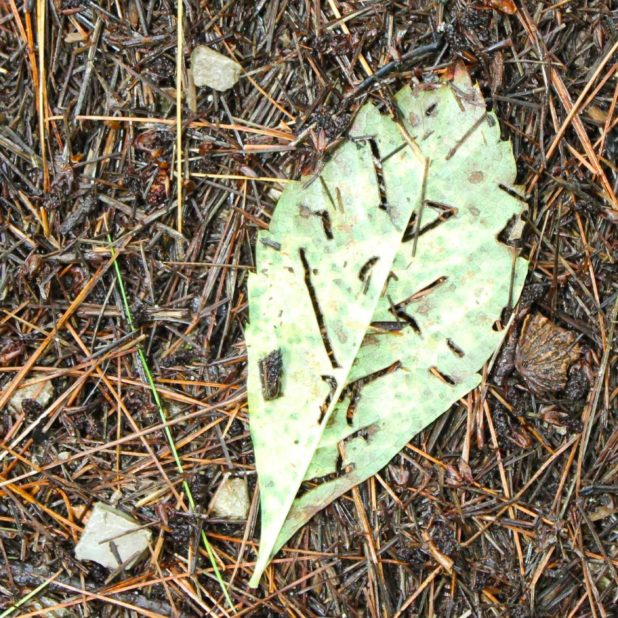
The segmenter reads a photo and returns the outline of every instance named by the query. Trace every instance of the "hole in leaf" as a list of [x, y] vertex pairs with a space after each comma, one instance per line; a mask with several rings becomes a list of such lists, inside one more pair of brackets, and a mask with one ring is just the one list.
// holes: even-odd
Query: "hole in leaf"
[[500, 183], [499, 188], [510, 196], [514, 198], [523, 203], [528, 204], [528, 200], [512, 188], [504, 184]]
[[409, 304], [415, 301], [417, 301], [426, 296], [437, 288], [444, 284], [448, 278], [444, 276], [438, 278], [423, 288], [422, 288], [409, 297], [392, 306], [390, 312], [397, 316], [399, 310], [404, 308]]
[[333, 368], [339, 368], [340, 366], [337, 361], [329, 337], [324, 318], [320, 308], [316, 293], [312, 283], [312, 272], [304, 248], [299, 248], [299, 254], [304, 271], [304, 279], [311, 302], [314, 313], [319, 326], [322, 339], [326, 352]]
[[316, 487], [316, 485], [321, 484], [316, 482], [321, 479], [316, 478], [306, 482], [303, 482], [296, 494], [295, 499], [298, 500], [300, 499]]
[[330, 215], [327, 210], [315, 211], [308, 207], [303, 204], [299, 205], [299, 212], [300, 216], [304, 218], [308, 218], [312, 216], [316, 216], [320, 218], [325, 236], [329, 240], [333, 240], [332, 225]]
[[400, 369], [402, 365], [401, 361], [397, 360], [390, 365], [384, 368], [367, 375], [352, 382], [345, 387], [342, 392], [339, 401], [343, 400], [349, 396], [350, 402], [346, 411], [346, 420], [350, 426], [353, 424], [353, 419], [362, 390], [365, 386], [396, 370]]
[[520, 220], [518, 215], [513, 215], [509, 220], [505, 226], [498, 234], [496, 237], [498, 241], [505, 245], [513, 247], [517, 247], [521, 246], [521, 238], [510, 238], [514, 227], [518, 224], [519, 220]]
[[333, 240], [332, 225], [329, 213], [325, 210], [318, 213], [321, 218], [324, 231], [325, 235], [328, 240]]
[[349, 405], [346, 410], [346, 421], [349, 426], [353, 426], [353, 418], [356, 411], [357, 405], [360, 398], [360, 390], [362, 385], [359, 385], [359, 387], [353, 390]]
[[344, 437], [343, 443], [344, 447], [349, 442], [357, 438], [361, 438], [367, 442], [368, 442], [370, 435], [369, 427], [365, 427], [356, 431], [345, 438]]
[[[438, 218], [421, 228], [418, 232], [419, 237], [431, 230], [437, 227], [457, 214], [458, 208], [437, 202], [426, 200], [425, 205], [440, 211]], [[407, 242], [414, 239], [416, 227], [416, 213], [413, 213], [407, 226], [403, 236], [403, 242]]]
[[372, 159], [376, 176], [376, 180], [378, 185], [380, 203], [379, 204], [379, 208], [383, 210], [387, 210], [387, 200], [385, 184], [383, 174], [383, 170], [380, 155], [379, 148], [376, 140], [372, 138], [369, 142], [372, 154]]
[[417, 322], [414, 317], [407, 313], [403, 307], [399, 307], [395, 306], [390, 310], [395, 316], [399, 318], [409, 326], [410, 326], [416, 335], [422, 335], [421, 330]]
[[280, 251], [281, 247], [280, 243], [271, 239], [263, 237], [260, 237], [260, 240], [263, 245], [273, 249], [277, 251]]
[[434, 366], [429, 369], [430, 373], [443, 382], [451, 385], [455, 385], [456, 381], [450, 376], [440, 371]]
[[343, 457], [340, 451], [335, 464], [335, 471], [318, 477], [315, 477], [307, 481], [303, 482], [295, 498], [297, 500], [301, 498], [317, 487], [336, 480], [347, 475], [357, 467], [353, 462], [344, 467]]
[[379, 259], [376, 255], [368, 260], [361, 268], [358, 275], [359, 278], [364, 285], [363, 288], [363, 293], [367, 293], [370, 284], [371, 278], [371, 272], [373, 267]]
[[332, 400], [334, 394], [337, 388], [337, 380], [332, 376], [326, 375], [322, 375], [321, 379], [329, 385], [330, 389], [329, 393], [320, 407], [320, 415], [318, 421], [319, 424], [321, 424], [328, 410]]
[[370, 326], [378, 330], [390, 332], [395, 332], [403, 330], [405, 327], [405, 325], [398, 321], [377, 321], [371, 323]]
[[448, 338], [447, 341], [447, 345], [452, 352], [457, 356], [461, 358], [465, 356], [465, 353], [452, 339]]
[[336, 473], [337, 475], [341, 475], [345, 473], [343, 463], [343, 458], [341, 453], [338, 453], [336, 464]]
[[[376, 423], [372, 423], [355, 431], [351, 434], [339, 442], [339, 448], [345, 455], [345, 450], [348, 443], [356, 439], [361, 438], [368, 444], [371, 440], [373, 435], [378, 431], [378, 427]], [[351, 463], [344, 467], [345, 472], [348, 473], [355, 469], [355, 464]]]
[[402, 242], [406, 242], [414, 238], [416, 226], [417, 215], [416, 211], [413, 211], [407, 224], [402, 238]]

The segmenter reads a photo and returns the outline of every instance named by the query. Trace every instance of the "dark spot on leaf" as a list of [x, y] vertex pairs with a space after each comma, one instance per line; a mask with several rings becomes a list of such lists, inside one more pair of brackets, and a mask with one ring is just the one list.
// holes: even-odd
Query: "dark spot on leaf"
[[261, 237], [260, 240], [262, 244], [277, 251], [281, 250], [281, 244], [278, 242], [268, 238]]
[[378, 185], [379, 197], [379, 208], [383, 210], [387, 210], [387, 200], [385, 183], [383, 175], [383, 170], [381, 161], [381, 157], [377, 141], [374, 139], [370, 139], [369, 142], [372, 154], [372, 159], [376, 176], [376, 180]]
[[317, 271], [311, 269], [304, 248], [299, 248], [299, 256], [305, 273], [304, 280], [319, 327], [324, 346], [331, 364], [334, 368], [338, 368], [339, 366], [332, 347], [326, 325], [317, 297], [316, 293], [311, 280], [313, 271], [314, 275]]
[[520, 194], [511, 187], [508, 186], [501, 183], [498, 185], [500, 189], [515, 199], [526, 204], [528, 203], [526, 198]]
[[364, 285], [363, 288], [363, 293], [367, 293], [371, 280], [371, 272], [374, 265], [378, 262], [379, 259], [376, 255], [368, 260], [361, 268], [358, 275], [359, 278]]
[[431, 374], [443, 382], [448, 384], [453, 385], [457, 383], [455, 379], [445, 373], [440, 371], [437, 367], [431, 367], [430, 372]]
[[262, 393], [264, 400], [272, 400], [281, 396], [281, 380], [283, 367], [282, 364], [282, 355], [280, 349], [275, 349], [259, 361], [259, 370], [262, 389]]
[[321, 218], [324, 231], [325, 235], [328, 240], [333, 240], [332, 225], [331, 220], [328, 211], [324, 210], [318, 213]]
[[505, 329], [501, 321], [500, 320], [496, 320], [492, 325], [492, 330], [496, 332], [500, 332]]
[[327, 375], [322, 375], [321, 379], [329, 385], [330, 389], [329, 393], [320, 407], [320, 415], [317, 423], [322, 423], [324, 417], [327, 413], [337, 388], [337, 380], [333, 376]]
[[456, 356], [461, 357], [465, 356], [465, 352], [458, 346], [454, 342], [452, 339], [448, 338], [447, 341], [447, 345], [449, 348]]

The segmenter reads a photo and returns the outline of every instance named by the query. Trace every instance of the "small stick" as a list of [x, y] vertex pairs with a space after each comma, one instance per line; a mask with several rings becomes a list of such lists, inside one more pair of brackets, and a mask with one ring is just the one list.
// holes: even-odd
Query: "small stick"
[[184, 40], [183, 31], [183, 0], [177, 0], [177, 39], [176, 62], [176, 164], [177, 176], [176, 180], [177, 186], [177, 230], [181, 235], [183, 231], [183, 219], [182, 206], [183, 202], [182, 179], [182, 76]]
[[[45, 107], [46, 103], [45, 88], [45, 36], [46, 2], [42, 0], [37, 1], [37, 32], [38, 54], [39, 73], [38, 92], [39, 137], [40, 141], [41, 157], [43, 173], [44, 191], [48, 193], [50, 186], [49, 173], [45, 148], [46, 136]], [[50, 231], [46, 229], [46, 237]], [[46, 216], [43, 220], [46, 221]]]
[[426, 189], [427, 185], [428, 172], [430, 164], [430, 159], [426, 157], [424, 167], [423, 176], [421, 193], [417, 219], [415, 223], [415, 228], [412, 252], [412, 257], [415, 257], [417, 248], [418, 239], [420, 231], [422, 217], [425, 204]]
[[371, 86], [391, 73], [402, 68], [408, 62], [412, 60], [416, 60], [424, 56], [439, 50], [443, 40], [439, 37], [435, 42], [422, 46], [417, 47], [402, 55], [400, 60], [395, 60], [388, 63], [369, 76], [358, 85], [353, 90], [344, 97], [344, 102], [349, 103], [356, 96], [366, 90]]

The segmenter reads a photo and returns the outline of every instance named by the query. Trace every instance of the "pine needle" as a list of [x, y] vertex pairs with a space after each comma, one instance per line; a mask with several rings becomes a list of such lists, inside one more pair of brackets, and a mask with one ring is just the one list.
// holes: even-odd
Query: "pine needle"
[[38, 95], [39, 136], [40, 140], [41, 158], [44, 182], [44, 188], [46, 192], [49, 190], [50, 184], [49, 173], [45, 146], [46, 140], [46, 129], [45, 115], [46, 109], [45, 74], [45, 60], [46, 2], [42, 0], [37, 1], [37, 33], [38, 55], [39, 70], [38, 75], [39, 79], [37, 97]]
[[63, 570], [59, 570], [49, 578], [6, 609], [0, 614], [0, 618], [6, 618], [39, 594], [43, 590], [49, 586], [60, 574]]
[[[161, 420], [164, 425], [164, 431], [179, 474], [184, 477], [184, 469], [180, 458], [170, 429], [167, 423], [167, 415], [145, 355], [143, 349], [139, 346], [137, 353], [143, 371], [149, 386]], [[111, 237], [108, 233], [108, 240], [114, 263], [118, 286], [122, 300], [124, 313], [129, 327], [132, 332], [136, 329], [121, 272], [116, 257], [116, 251]], [[216, 557], [203, 528], [201, 534], [201, 539], [208, 556], [211, 566], [225, 598], [232, 611], [236, 612], [235, 608], [217, 564]], [[191, 513], [196, 513], [196, 504], [187, 480], [183, 478], [182, 485]]]
[[177, 0], [177, 39], [176, 62], [176, 158], [177, 180], [177, 231], [182, 235], [183, 227], [183, 212], [182, 208], [183, 204], [182, 169], [182, 78], [183, 56], [184, 43], [183, 22], [183, 0]]

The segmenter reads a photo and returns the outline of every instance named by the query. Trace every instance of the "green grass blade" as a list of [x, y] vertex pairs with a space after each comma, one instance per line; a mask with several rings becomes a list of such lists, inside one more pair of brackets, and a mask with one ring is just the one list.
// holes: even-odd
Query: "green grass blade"
[[53, 581], [60, 574], [60, 570], [57, 573], [47, 580], [42, 583], [12, 605], [6, 609], [0, 614], [0, 618], [6, 618], [29, 601], [35, 597], [43, 590], [50, 585]]
[[[167, 423], [167, 415], [156, 386], [153, 376], [142, 348], [137, 350], [139, 360], [164, 427], [164, 431], [177, 469], [180, 474], [184, 474], [184, 469], [180, 458], [170, 429]], [[228, 592], [227, 588], [217, 564], [216, 557], [205, 533], [202, 528], [201, 538], [217, 581], [230, 608], [235, 612], [235, 607]], [[135, 330], [133, 318], [118, 261], [114, 260], [114, 264], [118, 285], [122, 300], [126, 320], [131, 330]], [[196, 513], [196, 504], [187, 480], [183, 480], [182, 485], [191, 513]], [[107, 235], [113, 257], [117, 257], [111, 236]]]

